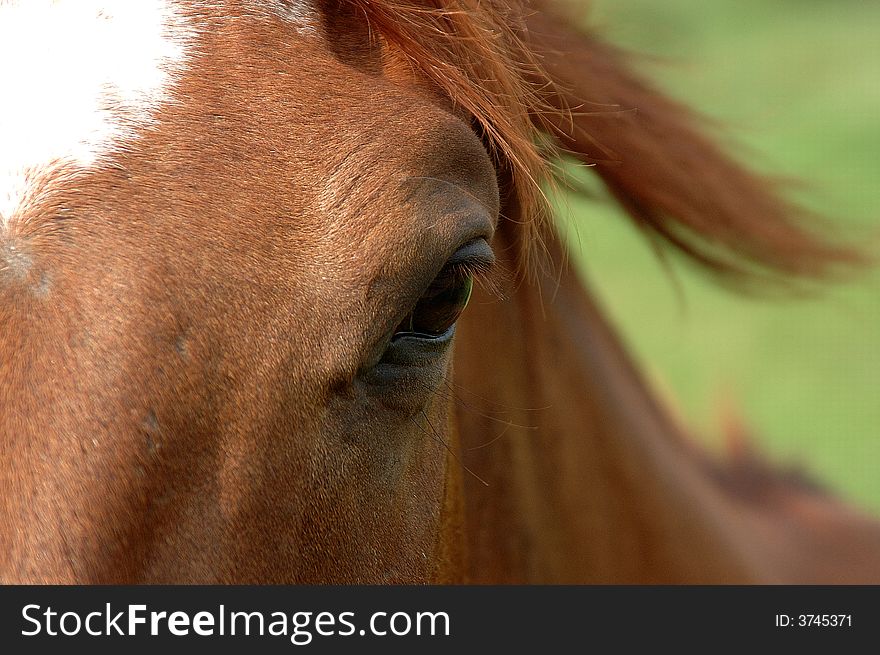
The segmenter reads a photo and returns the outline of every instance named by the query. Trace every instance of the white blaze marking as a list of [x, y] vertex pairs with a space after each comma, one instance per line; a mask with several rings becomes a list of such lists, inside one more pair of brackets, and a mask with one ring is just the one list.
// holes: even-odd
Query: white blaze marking
[[174, 2], [167, 0], [0, 0], [0, 227], [5, 227], [32, 204], [54, 171], [76, 172], [92, 168], [137, 138], [140, 129], [152, 123], [154, 110], [166, 101], [176, 73], [182, 70], [193, 31]]

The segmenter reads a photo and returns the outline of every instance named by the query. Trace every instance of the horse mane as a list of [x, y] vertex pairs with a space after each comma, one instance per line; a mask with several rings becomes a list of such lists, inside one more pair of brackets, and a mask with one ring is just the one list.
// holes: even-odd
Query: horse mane
[[470, 113], [496, 161], [517, 209], [527, 253], [539, 248], [544, 230], [551, 229], [547, 201], [540, 187], [554, 180], [554, 158], [562, 150], [591, 166], [635, 225], [656, 244], [670, 246], [720, 279], [734, 281], [788, 277], [821, 278], [864, 262], [866, 257], [856, 249], [832, 241], [819, 222], [783, 198], [776, 185], [733, 160], [703, 133], [696, 114], [658, 91], [635, 73], [629, 57], [596, 37], [568, 26], [578, 22], [543, 0], [345, 0], [365, 15], [374, 33], [396, 46], [419, 72], [439, 87], [451, 100]]

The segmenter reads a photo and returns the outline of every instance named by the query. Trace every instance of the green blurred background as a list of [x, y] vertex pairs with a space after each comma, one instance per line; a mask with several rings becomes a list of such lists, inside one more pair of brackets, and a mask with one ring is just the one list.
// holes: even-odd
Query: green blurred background
[[[574, 259], [582, 266], [648, 376], [713, 450], [723, 449], [719, 407], [730, 401], [754, 429], [761, 449], [777, 462], [800, 465], [859, 506], [880, 513], [880, 274], [872, 272], [810, 300], [742, 298], [717, 287], [687, 266], [674, 267], [682, 294], [643, 241], [606, 201], [560, 197], [557, 208], [572, 237]], [[859, 0], [596, 0], [584, 19], [618, 44], [652, 56], [641, 68], [661, 86], [725, 126], [723, 137], [736, 155], [761, 170], [806, 181], [793, 195], [799, 202], [840, 222], [843, 229], [877, 234], [880, 221], [880, 1]]]

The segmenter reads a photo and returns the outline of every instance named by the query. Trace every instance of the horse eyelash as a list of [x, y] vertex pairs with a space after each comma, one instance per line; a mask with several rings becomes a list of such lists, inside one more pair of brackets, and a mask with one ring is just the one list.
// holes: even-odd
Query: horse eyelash
[[447, 265], [446, 270], [449, 274], [463, 277], [472, 276], [474, 284], [499, 300], [504, 300], [506, 296], [503, 291], [509, 281], [505, 269], [497, 265], [495, 260], [475, 259], [465, 260]]
[[472, 276], [476, 282], [490, 275], [494, 267], [494, 262], [475, 258], [470, 260], [465, 260], [448, 264], [445, 270], [450, 274], [463, 277]]

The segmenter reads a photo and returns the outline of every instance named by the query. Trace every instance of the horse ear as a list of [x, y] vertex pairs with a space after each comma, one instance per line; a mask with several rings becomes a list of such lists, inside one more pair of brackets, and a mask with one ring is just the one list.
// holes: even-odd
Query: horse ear
[[867, 262], [866, 255], [826, 238], [821, 222], [783, 200], [776, 185], [735, 162], [701, 131], [700, 120], [688, 109], [659, 92], [633, 72], [628, 56], [593, 36], [569, 28], [572, 22], [550, 12], [543, 2], [540, 10], [528, 16], [525, 32], [527, 44], [540, 56], [545, 77], [534, 82], [547, 91], [547, 102], [554, 109], [535, 118], [564, 150], [591, 166], [637, 226], [658, 242], [670, 245], [723, 279], [737, 282], [781, 275], [811, 278], [825, 277]]

